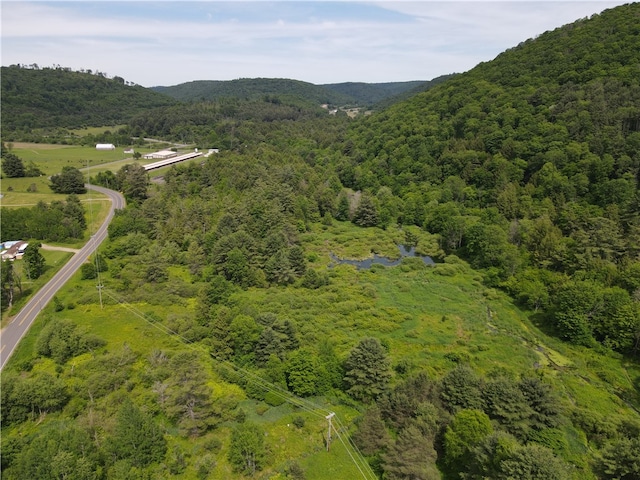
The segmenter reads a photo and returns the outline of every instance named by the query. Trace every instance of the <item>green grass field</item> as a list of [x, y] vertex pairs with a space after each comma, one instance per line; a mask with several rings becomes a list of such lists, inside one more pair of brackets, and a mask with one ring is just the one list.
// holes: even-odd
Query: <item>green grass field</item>
[[48, 176], [58, 173], [66, 166], [71, 166], [80, 169], [107, 163], [124, 160], [131, 157], [129, 154], [124, 154], [124, 148], [116, 148], [115, 150], [103, 151], [96, 150], [94, 146], [74, 146], [27, 143], [14, 143], [12, 151], [25, 162], [32, 161]]
[[[30, 184], [35, 182], [39, 192], [45, 193], [49, 191], [47, 186], [48, 182], [47, 177], [58, 173], [66, 166], [72, 166], [92, 176], [101, 171], [109, 170], [115, 173], [125, 165], [135, 162], [145, 165], [157, 161], [141, 159], [135, 160], [132, 155], [123, 153], [131, 146], [121, 147], [108, 151], [97, 151], [94, 146], [77, 146], [46, 144], [25, 143], [16, 142], [12, 146], [12, 152], [27, 162], [32, 161], [45, 173], [45, 177], [34, 179], [2, 179], [8, 184], [3, 189], [3, 194], [9, 186], [14, 186], [14, 180], [21, 180], [16, 185], [25, 190]], [[162, 144], [142, 147], [135, 147], [135, 151], [145, 154], [164, 148]], [[151, 171], [150, 176], [163, 175], [170, 167]]]
[[[40, 202], [49, 203], [56, 201], [65, 201], [67, 195], [53, 193], [49, 186], [49, 179], [45, 176], [34, 178], [4, 178], [0, 183], [0, 192], [3, 196], [0, 200], [0, 206], [4, 208], [31, 208]], [[94, 191], [89, 191], [85, 194], [78, 195], [84, 207], [87, 226], [83, 238], [54, 244], [60, 246], [78, 249], [84, 245], [104, 221], [111, 205], [107, 196]], [[50, 168], [61, 170], [61, 159], [68, 152], [84, 152], [96, 149], [88, 149], [84, 147], [76, 147], [40, 144], [13, 144], [13, 151], [24, 160], [29, 159], [23, 152], [29, 152], [37, 166], [44, 171]], [[47, 270], [43, 276], [32, 284], [22, 276], [24, 293], [21, 299], [17, 301], [10, 311], [5, 311], [2, 316], [2, 325], [28, 301], [32, 293], [45, 284], [53, 275], [70, 257], [70, 253], [41, 250], [46, 260]], [[10, 239], [5, 238], [1, 240], [15, 240], [36, 241], [42, 243], [44, 239]], [[16, 269], [20, 274], [22, 261], [18, 260], [14, 263]]]
[[71, 130], [71, 133], [80, 137], [88, 135], [100, 135], [108, 131], [112, 132], [116, 132], [122, 128], [126, 127], [126, 125], [113, 125], [115, 126], [89, 127], [79, 129]]

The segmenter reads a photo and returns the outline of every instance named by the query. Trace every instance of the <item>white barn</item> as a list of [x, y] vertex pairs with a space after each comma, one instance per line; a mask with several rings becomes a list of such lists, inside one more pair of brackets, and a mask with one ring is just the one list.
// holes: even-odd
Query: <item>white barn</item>
[[115, 146], [112, 144], [96, 144], [96, 150], [115, 150]]

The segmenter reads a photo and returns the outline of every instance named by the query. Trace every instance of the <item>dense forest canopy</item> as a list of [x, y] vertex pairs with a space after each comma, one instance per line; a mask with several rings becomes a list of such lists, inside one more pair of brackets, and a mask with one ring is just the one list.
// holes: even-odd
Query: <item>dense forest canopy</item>
[[426, 91], [439, 83], [441, 83], [455, 75], [454, 73], [449, 75], [444, 75], [428, 81], [393, 82], [389, 83], [377, 83], [371, 84], [359, 82], [350, 82], [324, 85], [324, 87], [333, 90], [349, 95], [355, 99], [360, 105], [372, 105], [375, 110], [380, 110], [389, 106], [399, 101], [404, 100], [420, 92]]
[[[632, 3], [538, 36], [481, 65], [369, 117], [349, 119], [285, 97], [221, 100], [163, 107], [136, 115], [123, 129], [122, 135], [149, 135], [221, 149], [214, 157], [171, 167], [160, 184], [148, 189], [138, 165], [94, 177], [128, 191], [129, 205], [117, 213], [109, 228], [109, 239], [92, 264], [55, 305], [20, 356], [2, 376], [2, 468], [7, 478], [59, 478], [72, 471], [80, 478], [337, 478], [356, 478], [357, 470], [330, 457], [324, 410], [314, 421], [319, 404], [351, 420], [335, 429], [336, 435], [349, 431], [366, 465], [362, 478], [409, 479], [632, 479], [640, 475], [640, 71], [640, 5]], [[396, 254], [401, 243], [437, 260], [433, 266], [409, 257], [397, 267], [362, 270], [334, 263], [332, 259]], [[98, 304], [94, 278], [99, 274], [106, 305]]]
[[326, 104], [334, 106], [352, 105], [356, 106], [390, 105], [402, 98], [407, 98], [413, 94], [424, 91], [454, 75], [445, 75], [429, 81], [419, 81], [376, 83], [352, 82], [318, 85], [300, 81], [287, 79], [273, 79], [263, 78], [239, 79], [228, 81], [194, 81], [172, 86], [159, 86], [152, 89], [181, 101], [191, 102], [206, 101], [215, 101], [227, 98], [234, 98], [242, 100], [253, 100], [271, 96], [297, 97], [318, 104]]
[[341, 105], [354, 102], [353, 98], [347, 95], [327, 89], [321, 86], [297, 80], [270, 78], [242, 78], [237, 80], [223, 81], [202, 80], [171, 86], [152, 87], [152, 90], [168, 95], [178, 100], [190, 102], [195, 101], [209, 101], [232, 97], [244, 100], [253, 100], [262, 98], [266, 96], [274, 96], [286, 95], [305, 99], [318, 105], [323, 104]]
[[5, 140], [16, 131], [27, 131], [40, 128], [79, 128], [89, 126], [100, 126], [121, 124], [126, 122], [133, 114], [145, 109], [176, 104], [175, 100], [140, 86], [130, 84], [120, 77], [108, 78], [102, 72], [80, 71], [72, 71], [66, 68], [11, 65], [1, 69], [2, 118], [2, 133]]
[[427, 92], [355, 124], [347, 137], [345, 152], [337, 167], [343, 186], [375, 193], [386, 186], [405, 204], [401, 222], [419, 225], [440, 236], [443, 250], [465, 256], [476, 267], [485, 269], [493, 284], [503, 286], [523, 302], [547, 309], [562, 337], [588, 344], [595, 339], [614, 348], [638, 350], [638, 338], [621, 324], [619, 333], [602, 330], [603, 319], [591, 309], [608, 301], [602, 299], [581, 307], [582, 314], [567, 314], [559, 295], [563, 288], [596, 288], [598, 299], [619, 293], [634, 313], [626, 320], [635, 324], [639, 283], [637, 279], [640, 227], [638, 184], [640, 169], [640, 38], [638, 33], [638, 4], [631, 4], [541, 35]]

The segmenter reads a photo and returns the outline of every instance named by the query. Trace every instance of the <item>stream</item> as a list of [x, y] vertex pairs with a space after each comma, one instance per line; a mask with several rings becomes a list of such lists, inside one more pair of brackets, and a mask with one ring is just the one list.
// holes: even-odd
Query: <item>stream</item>
[[357, 266], [357, 269], [368, 269], [375, 264], [379, 264], [387, 267], [391, 267], [399, 265], [404, 257], [417, 257], [422, 259], [425, 264], [430, 265], [436, 264], [430, 256], [422, 256], [416, 255], [414, 247], [406, 247], [403, 245], [398, 245], [401, 258], [393, 259], [375, 254], [374, 256], [363, 260], [341, 259], [336, 256], [332, 253], [330, 253], [330, 257], [335, 264], [345, 264]]

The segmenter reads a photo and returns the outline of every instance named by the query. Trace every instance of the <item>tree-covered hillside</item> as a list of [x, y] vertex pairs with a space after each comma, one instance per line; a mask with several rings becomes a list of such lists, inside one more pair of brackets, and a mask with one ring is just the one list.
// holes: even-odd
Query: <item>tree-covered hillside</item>
[[[494, 285], [501, 285], [526, 305], [546, 310], [551, 325], [565, 339], [584, 344], [598, 343], [623, 351], [638, 351], [637, 302], [640, 284], [640, 206], [637, 186], [640, 173], [640, 4], [630, 4], [544, 34], [425, 93], [354, 125], [344, 150], [348, 155], [338, 167], [344, 186], [375, 193], [388, 186], [403, 206], [402, 223], [420, 225], [440, 236], [443, 250], [465, 256], [478, 268], [484, 268]], [[574, 291], [589, 292], [579, 305], [565, 303]], [[630, 309], [623, 315], [617, 308]]]
[[113, 125], [125, 123], [135, 114], [151, 108], [176, 104], [175, 100], [143, 87], [129, 84], [121, 77], [107, 78], [103, 74], [86, 71], [79, 72], [64, 68], [10, 66], [1, 68], [2, 133], [5, 141], [17, 132], [25, 132], [40, 128], [77, 128], [89, 126]]
[[217, 100], [231, 97], [243, 100], [253, 100], [260, 99], [270, 96], [286, 96], [312, 102], [319, 105], [325, 104], [341, 105], [351, 103], [355, 100], [347, 95], [329, 90], [324, 87], [301, 81], [288, 79], [256, 78], [244, 78], [228, 81], [210, 81], [206, 80], [189, 82], [174, 86], [161, 86], [151, 88], [156, 91], [170, 96], [178, 100], [192, 102]]
[[[302, 122], [306, 120], [323, 119], [330, 123], [328, 111], [316, 104], [295, 97], [273, 96], [248, 100], [242, 100], [235, 98], [222, 98], [216, 101], [196, 102], [146, 111], [132, 118], [125, 130], [132, 136], [151, 136], [183, 143], [193, 143], [203, 148], [217, 148], [232, 149], [243, 148], [249, 145], [254, 146], [264, 141], [265, 136], [286, 127], [289, 122]], [[346, 115], [339, 115], [344, 124]]]
[[410, 81], [406, 82], [371, 83], [357, 82], [350, 82], [322, 85], [324, 88], [347, 95], [359, 104], [367, 106], [375, 104], [381, 101], [408, 91], [427, 83], [423, 81]]
[[381, 98], [373, 107], [376, 111], [382, 110], [394, 104], [408, 99], [415, 95], [426, 91], [452, 78], [458, 74], [451, 74], [443, 75], [426, 82], [422, 82], [410, 89], [404, 91], [398, 92], [391, 96], [385, 98]]
[[402, 95], [406, 98], [410, 96], [410, 92], [416, 93], [425, 90], [451, 76], [447, 75], [427, 82], [423, 81], [394, 82], [382, 83], [347, 82], [343, 83], [317, 85], [296, 80], [263, 78], [239, 79], [228, 81], [194, 81], [172, 86], [158, 86], [151, 89], [182, 101], [192, 102], [207, 101], [216, 101], [222, 99], [235, 98], [241, 100], [256, 100], [274, 96], [291, 100], [296, 98], [301, 101], [339, 106], [348, 105], [370, 106], [385, 101], [392, 103], [391, 99]]

